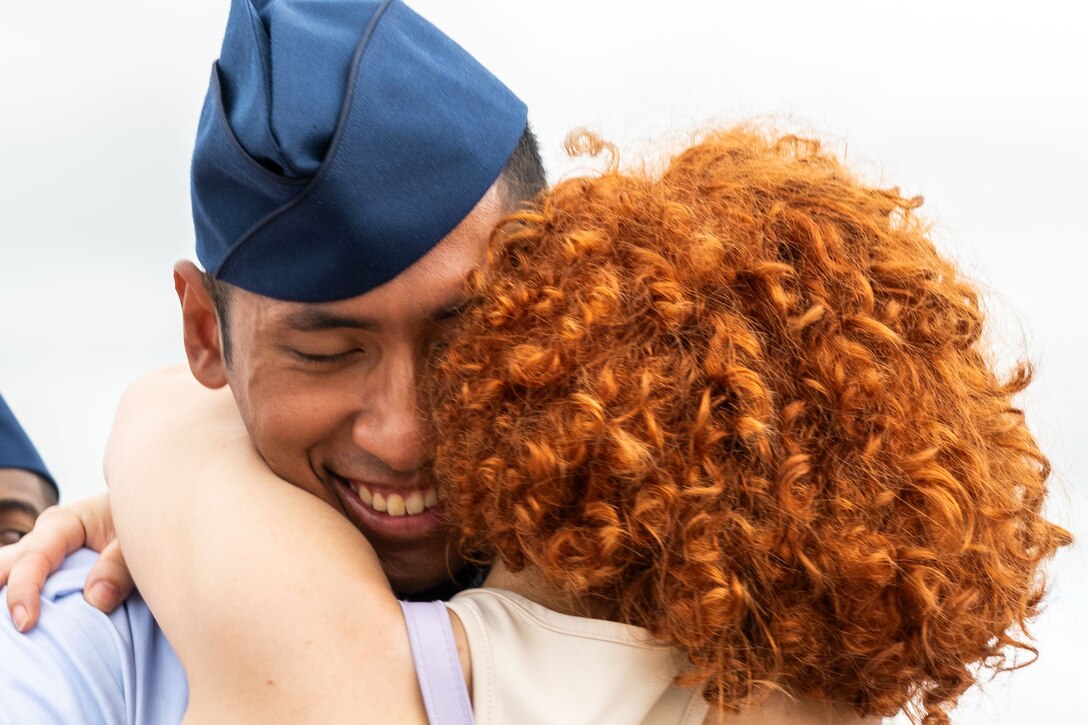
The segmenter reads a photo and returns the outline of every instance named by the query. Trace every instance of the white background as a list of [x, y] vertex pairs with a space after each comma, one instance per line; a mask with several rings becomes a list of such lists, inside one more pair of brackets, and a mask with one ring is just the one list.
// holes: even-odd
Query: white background
[[[771, 117], [790, 128], [817, 133], [873, 182], [901, 185], [906, 194], [922, 193], [939, 242], [988, 292], [993, 341], [1003, 361], [1023, 353], [1038, 364], [1038, 379], [1023, 403], [1056, 468], [1051, 514], [1088, 542], [1084, 474], [1088, 467], [1088, 339], [1085, 310], [1088, 183], [1088, 23], [1075, 2], [747, 2], [415, 1], [413, 6], [478, 56], [527, 101], [553, 180], [582, 166], [562, 157], [562, 139], [570, 128], [589, 125], [634, 156], [657, 139], [678, 137], [699, 124]], [[180, 330], [170, 275], [171, 262], [192, 252], [187, 168], [198, 114], [226, 18], [228, 0], [54, 0], [50, 2], [0, 1], [0, 387], [42, 450], [70, 500], [101, 489], [99, 459], [115, 403], [126, 381], [150, 367], [181, 359]], [[1081, 723], [1088, 626], [1078, 612], [1088, 592], [1084, 550], [1075, 547], [1056, 560], [1049, 609], [1035, 626], [1041, 657], [1031, 668], [997, 679], [965, 701], [954, 718], [961, 723]]]

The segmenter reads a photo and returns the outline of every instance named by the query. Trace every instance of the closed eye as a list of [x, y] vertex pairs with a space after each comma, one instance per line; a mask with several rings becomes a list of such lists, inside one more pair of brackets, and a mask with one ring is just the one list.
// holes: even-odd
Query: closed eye
[[329, 365], [339, 363], [360, 355], [365, 354], [364, 350], [357, 348], [340, 353], [329, 355], [322, 355], [312, 354], [297, 350], [291, 350], [291, 353], [299, 359], [305, 362], [320, 365]]
[[16, 543], [29, 532], [16, 528], [0, 528], [0, 546]]

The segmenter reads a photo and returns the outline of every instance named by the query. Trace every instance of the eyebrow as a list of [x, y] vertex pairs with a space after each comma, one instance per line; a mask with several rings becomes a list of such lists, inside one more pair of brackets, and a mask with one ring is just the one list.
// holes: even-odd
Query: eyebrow
[[469, 306], [471, 301], [466, 298], [459, 300], [452, 304], [443, 307], [429, 316], [429, 319], [436, 321], [441, 321], [453, 318], [462, 314]]
[[41, 513], [40, 509], [25, 501], [17, 499], [0, 499], [0, 513], [5, 513], [11, 511], [21, 511], [35, 518], [36, 519]]
[[[341, 329], [374, 330], [381, 326], [379, 321], [373, 318], [349, 316], [323, 309], [301, 308], [292, 311], [284, 318], [287, 325], [295, 329], [306, 332], [314, 332]], [[443, 321], [457, 316], [463, 312], [468, 304], [468, 300], [462, 298], [451, 304], [445, 305], [427, 314], [426, 319], [433, 321]]]
[[301, 331], [322, 331], [338, 329], [351, 329], [370, 330], [380, 327], [377, 321], [371, 318], [364, 318], [348, 316], [321, 309], [301, 308], [289, 313], [285, 318], [286, 324]]

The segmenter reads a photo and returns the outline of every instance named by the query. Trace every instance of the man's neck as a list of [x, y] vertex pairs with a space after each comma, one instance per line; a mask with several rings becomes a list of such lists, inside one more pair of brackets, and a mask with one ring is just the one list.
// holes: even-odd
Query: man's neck
[[463, 590], [482, 586], [488, 573], [488, 569], [472, 564], [466, 564], [452, 580], [444, 582], [426, 590], [409, 594], [397, 594], [399, 598], [406, 601], [424, 602], [442, 600], [448, 600]]

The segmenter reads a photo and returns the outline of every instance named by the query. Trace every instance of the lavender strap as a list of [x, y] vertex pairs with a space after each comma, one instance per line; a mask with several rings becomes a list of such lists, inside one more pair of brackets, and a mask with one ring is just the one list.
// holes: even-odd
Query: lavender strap
[[405, 602], [399, 602], [405, 617], [417, 676], [429, 722], [433, 725], [473, 725], [474, 719], [450, 621], [445, 605], [441, 602]]

